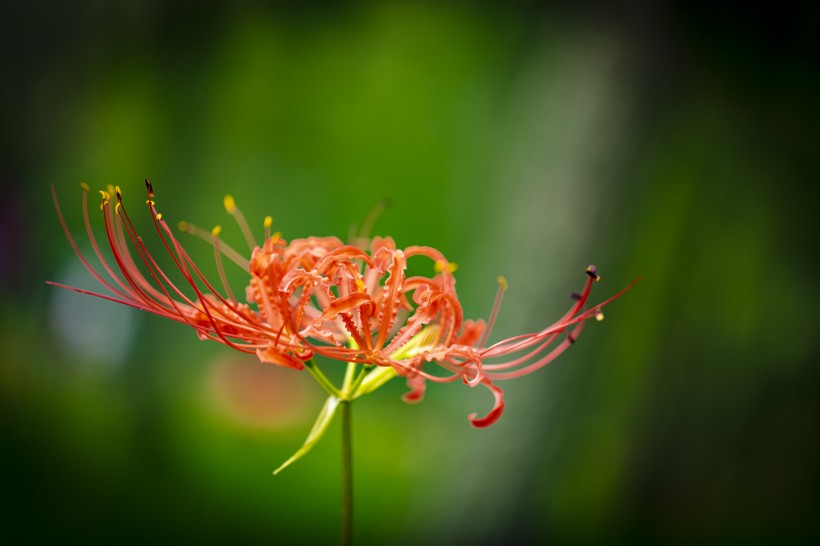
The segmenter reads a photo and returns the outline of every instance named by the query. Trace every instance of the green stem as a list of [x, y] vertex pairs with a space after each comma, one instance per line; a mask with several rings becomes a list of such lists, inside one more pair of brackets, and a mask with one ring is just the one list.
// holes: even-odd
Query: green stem
[[340, 403], [340, 408], [342, 424], [342, 465], [341, 488], [341, 544], [344, 546], [350, 546], [352, 543], [352, 511], [353, 502], [352, 489], [352, 458], [351, 411], [352, 401], [343, 399]]
[[341, 393], [320, 370], [316, 365], [313, 359], [307, 360], [309, 361], [304, 362], [305, 366], [317, 381], [326, 391], [330, 395], [337, 398], [341, 398], [342, 397]]

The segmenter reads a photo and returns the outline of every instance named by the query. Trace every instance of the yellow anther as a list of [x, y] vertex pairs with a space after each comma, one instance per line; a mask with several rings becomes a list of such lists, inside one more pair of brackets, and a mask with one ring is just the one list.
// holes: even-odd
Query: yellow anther
[[119, 215], [121, 206], [121, 202], [118, 201], [115, 206], [115, 212], [118, 216]]
[[229, 214], [233, 214], [236, 207], [234, 199], [231, 195], [226, 195], [223, 200], [224, 206], [226, 210]]
[[156, 217], [157, 221], [162, 220], [162, 213], [158, 213]]
[[102, 198], [103, 203], [108, 203], [110, 199], [110, 194], [106, 191], [102, 191], [102, 190], [99, 192]]
[[504, 276], [497, 276], [497, 281], [500, 286], [502, 290], [506, 291], [508, 288], [508, 282]]
[[263, 223], [263, 227], [268, 228], [270, 228], [272, 224], [272, 217], [270, 216], [266, 216], [264, 219]]
[[281, 237], [282, 236], [282, 232], [280, 231], [276, 231], [271, 237], [274, 241], [278, 241]]
[[211, 231], [212, 236], [214, 237], [218, 237], [221, 232], [221, 226], [217, 225]]
[[449, 273], [453, 273], [458, 269], [458, 265], [453, 262], [447, 262], [443, 260], [437, 260], [435, 264], [435, 272], [440, 273], [446, 269]]
[[115, 189], [115, 193], [117, 197], [118, 201], [122, 199], [122, 195], [121, 190], [119, 186], [116, 186]]
[[355, 282], [355, 283], [357, 287], [360, 292], [365, 292], [365, 285], [362, 279], [358, 278], [357, 278]]
[[89, 187], [87, 183], [83, 182], [80, 185], [81, 189], [85, 192], [87, 192], [89, 191]]
[[147, 201], [146, 199], [146, 204], [150, 206], [154, 206], [155, 204], [155, 202], [153, 200], [149, 199]]
[[599, 309], [596, 313], [595, 317], [597, 321], [600, 321], [604, 320], [604, 316], [603, 312]]
[[115, 194], [116, 191], [113, 185], [109, 184], [106, 187], [108, 193], [111, 195]]
[[180, 221], [178, 224], [178, 229], [183, 232], [188, 232], [189, 228], [189, 224], [185, 221]]

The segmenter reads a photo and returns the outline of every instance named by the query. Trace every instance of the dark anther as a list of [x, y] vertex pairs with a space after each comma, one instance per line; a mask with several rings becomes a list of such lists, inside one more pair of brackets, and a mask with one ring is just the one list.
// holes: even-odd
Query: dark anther
[[571, 344], [574, 344], [576, 340], [575, 336], [571, 334], [568, 334], [567, 338]]
[[149, 179], [145, 179], [145, 183], [149, 194], [149, 198], [153, 198], [154, 193], [153, 190], [152, 185]]
[[597, 281], [601, 278], [598, 276], [596, 267], [594, 265], [590, 265], [586, 270], [586, 274], [591, 278]]
[[578, 301], [582, 300], [582, 295], [576, 292], [572, 292], [570, 295], [571, 299]]

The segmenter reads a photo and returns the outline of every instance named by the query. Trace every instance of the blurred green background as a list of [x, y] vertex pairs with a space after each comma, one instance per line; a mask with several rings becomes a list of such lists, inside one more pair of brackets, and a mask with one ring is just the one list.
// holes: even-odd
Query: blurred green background
[[[223, 227], [224, 239], [242, 249], [242, 239], [222, 207], [222, 195], [231, 192], [253, 226], [269, 213], [286, 238], [349, 233], [382, 197], [392, 203], [374, 230], [405, 245], [434, 245], [459, 264], [458, 286], [467, 317], [487, 317], [500, 273], [511, 283], [494, 339], [539, 329], [562, 314], [588, 263], [596, 263], [603, 277], [592, 297], [601, 301], [639, 276], [644, 280], [606, 310], [607, 321], [589, 325], [576, 345], [550, 367], [504, 385], [508, 410], [488, 430], [472, 430], [465, 416], [491, 408], [488, 393], [459, 384], [431, 385], [421, 405], [404, 405], [399, 380], [354, 405], [355, 539], [360, 544], [808, 543], [820, 538], [816, 311], [818, 119], [817, 9], [798, 2], [731, 9], [685, 3], [621, 2], [603, 10], [590, 3], [351, 2], [294, 4], [169, 2], [82, 2], [6, 2], [1, 9], [3, 59], [0, 245], [2, 365], [0, 369], [0, 533], [18, 543], [334, 543], [338, 526], [339, 435], [336, 425], [313, 452], [276, 478], [270, 473], [300, 445], [322, 403], [322, 392], [307, 374], [272, 368], [217, 344], [199, 342], [190, 328], [45, 285], [46, 279], [92, 287], [62, 234], [48, 194], [54, 184], [72, 233], [84, 243], [79, 183], [121, 185], [132, 216], [150, 241], [142, 180], [151, 177], [165, 218]], [[186, 247], [213, 273], [211, 248], [192, 238]], [[243, 285], [242, 271], [231, 270], [235, 291]]]

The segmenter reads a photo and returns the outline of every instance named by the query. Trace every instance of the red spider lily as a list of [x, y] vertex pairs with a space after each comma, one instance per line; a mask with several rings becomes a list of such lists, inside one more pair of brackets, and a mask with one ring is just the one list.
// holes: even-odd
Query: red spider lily
[[[495, 422], [504, 410], [503, 392], [494, 382], [526, 375], [546, 365], [572, 345], [589, 317], [603, 318], [600, 309], [624, 292], [590, 308], [585, 305], [592, 286], [599, 278], [594, 266], [588, 267], [585, 285], [567, 312], [553, 324], [537, 332], [487, 344], [507, 285], [502, 277], [489, 320], [465, 320], [455, 289], [454, 264], [433, 248], [418, 245], [399, 250], [391, 238], [376, 237], [356, 247], [334, 237], [297, 239], [289, 243], [278, 234], [270, 235], [271, 218], [265, 218], [265, 242], [258, 247], [245, 220], [230, 196], [225, 199], [226, 210], [235, 217], [252, 251], [249, 261], [219, 239], [219, 227], [210, 233], [182, 222], [180, 228], [212, 242], [223, 293], [205, 278], [155, 207], [152, 185], [146, 180], [148, 196], [147, 204], [158, 236], [186, 284], [183, 292], [158, 265], [135, 230], [126, 211], [119, 187], [100, 192], [103, 223], [113, 262], [103, 254], [94, 236], [88, 216], [87, 186], [83, 185], [83, 213], [88, 237], [103, 272], [89, 264], [68, 230], [52, 187], [59, 220], [74, 251], [95, 279], [109, 292], [101, 294], [51, 282], [57, 286], [124, 304], [190, 325], [202, 339], [212, 339], [245, 353], [255, 353], [261, 361], [301, 370], [317, 353], [327, 358], [364, 365], [354, 385], [345, 395], [352, 399], [372, 391], [395, 375], [406, 377], [411, 390], [404, 396], [407, 402], [421, 401], [427, 381], [450, 382], [459, 379], [471, 386], [484, 385], [494, 394], [494, 408], [484, 417], [469, 416], [474, 427], [485, 427]], [[236, 299], [226, 281], [221, 259], [223, 254], [251, 274], [244, 304]], [[433, 276], [406, 276], [408, 259], [423, 259], [432, 263]]]

